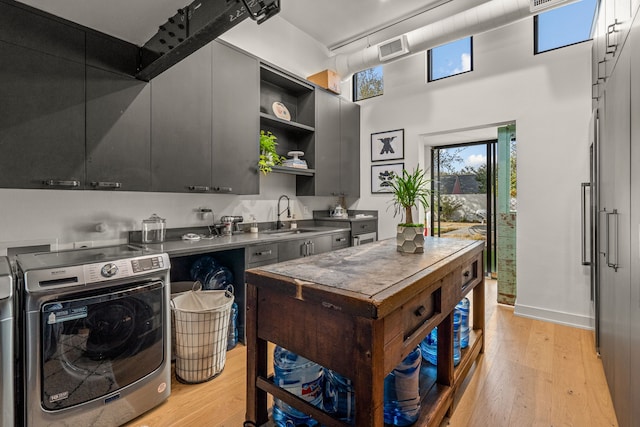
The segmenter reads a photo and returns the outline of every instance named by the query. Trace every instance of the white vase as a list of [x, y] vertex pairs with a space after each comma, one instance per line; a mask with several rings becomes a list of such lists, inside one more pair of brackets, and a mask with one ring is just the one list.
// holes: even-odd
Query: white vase
[[407, 253], [424, 253], [424, 226], [414, 227], [406, 227], [398, 224], [397, 231], [397, 251]]

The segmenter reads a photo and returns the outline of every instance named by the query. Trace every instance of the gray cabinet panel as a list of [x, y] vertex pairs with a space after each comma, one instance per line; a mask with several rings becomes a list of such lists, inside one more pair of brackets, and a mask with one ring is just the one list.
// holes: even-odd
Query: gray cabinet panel
[[303, 186], [298, 187], [297, 195], [336, 196], [360, 197], [360, 107], [325, 91], [317, 89], [316, 94], [317, 118], [316, 128], [315, 161], [316, 174], [314, 180], [305, 181]]
[[316, 97], [317, 114], [316, 133], [316, 162], [315, 191], [314, 195], [323, 196], [339, 195], [341, 189], [340, 176], [341, 139], [340, 128], [340, 98], [321, 90], [317, 90]]
[[151, 187], [150, 162], [150, 136], [151, 132], [150, 109], [150, 85], [146, 83], [132, 78], [87, 66], [86, 134], [87, 152], [87, 186], [98, 189], [113, 189], [113, 185], [120, 184], [119, 189], [127, 191], [149, 191]]
[[84, 63], [85, 59], [85, 31], [64, 23], [61, 19], [37, 10], [22, 6], [0, 3], [0, 40], [42, 52], [46, 52], [51, 55], [58, 56], [77, 62]]
[[131, 76], [135, 75], [137, 71], [138, 57], [138, 46], [103, 34], [97, 34], [90, 32], [86, 32], [86, 64], [90, 66]]
[[328, 252], [332, 250], [332, 240], [333, 235], [324, 235], [322, 236], [292, 241], [282, 242], [278, 244], [278, 262], [286, 261], [312, 255]]
[[311, 239], [312, 245], [312, 254], [319, 254], [331, 251], [332, 249], [333, 235], [326, 235], [324, 236], [319, 236], [315, 238]]
[[[0, 119], [0, 186], [15, 188], [42, 188], [45, 181], [73, 181], [82, 185], [85, 175], [84, 160], [85, 156], [84, 141], [85, 110], [84, 65], [64, 59], [6, 43], [0, 41], [0, 97], [4, 106]], [[48, 188], [68, 188], [63, 186], [51, 186]]]
[[259, 178], [257, 167], [259, 156], [259, 116], [260, 88], [259, 65], [257, 60], [215, 41], [212, 45], [213, 51], [213, 156], [212, 179], [213, 191], [241, 194], [259, 194]]
[[211, 185], [211, 147], [212, 101], [211, 46], [207, 45], [152, 80], [151, 91], [152, 191], [184, 192], [189, 191], [207, 191]]
[[[630, 50], [625, 48], [618, 58], [618, 62], [605, 91], [605, 112], [604, 131], [601, 146], [600, 170], [601, 244], [600, 270], [601, 274], [600, 287], [601, 304], [600, 329], [600, 349], [607, 379], [620, 425], [625, 426], [630, 425], [630, 332], [630, 238], [630, 102]], [[617, 264], [617, 269], [613, 268], [607, 264]]]
[[[630, 425], [640, 425], [640, 405], [636, 404], [640, 401], [640, 121], [635, 119], [631, 121], [631, 228], [630, 234], [631, 238], [631, 264], [630, 329], [631, 377], [631, 392], [630, 401], [637, 403], [631, 405], [631, 420]], [[631, 30], [629, 38], [630, 47], [634, 53], [631, 59], [631, 118], [640, 118], [640, 23], [637, 19], [635, 25]]]
[[278, 244], [278, 262], [282, 262], [303, 257], [306, 251], [304, 251], [307, 240], [296, 240], [292, 241], [282, 242]]
[[341, 135], [341, 151], [340, 162], [341, 184], [341, 192], [344, 196], [359, 198], [360, 196], [360, 105], [341, 99], [341, 119], [340, 123]]

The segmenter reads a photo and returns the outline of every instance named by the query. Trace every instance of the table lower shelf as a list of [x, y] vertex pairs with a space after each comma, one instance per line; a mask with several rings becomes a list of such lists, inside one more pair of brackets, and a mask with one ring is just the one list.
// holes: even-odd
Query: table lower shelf
[[[434, 426], [439, 424], [453, 405], [455, 391], [466, 376], [482, 350], [483, 330], [471, 330], [469, 337], [470, 346], [461, 350], [461, 361], [454, 369], [454, 383], [450, 386], [437, 383], [437, 376], [436, 367], [423, 360], [420, 371], [420, 381], [421, 409], [420, 416], [414, 425], [423, 426]], [[334, 427], [350, 427], [351, 425], [334, 418], [329, 414], [281, 388], [273, 382], [273, 376], [268, 378], [260, 377], [256, 378], [256, 387], [308, 414], [314, 418], [322, 425]], [[270, 427], [275, 426], [274, 422], [270, 421], [261, 427]]]

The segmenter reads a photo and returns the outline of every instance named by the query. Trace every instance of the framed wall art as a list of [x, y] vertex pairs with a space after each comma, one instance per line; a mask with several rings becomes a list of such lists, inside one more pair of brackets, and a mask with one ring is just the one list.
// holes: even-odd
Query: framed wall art
[[371, 134], [371, 161], [373, 162], [404, 159], [404, 129], [399, 129], [390, 131], [375, 133]]
[[397, 176], [401, 176], [404, 168], [404, 163], [396, 163], [392, 164], [371, 165], [371, 193], [392, 193], [393, 191], [390, 182]]

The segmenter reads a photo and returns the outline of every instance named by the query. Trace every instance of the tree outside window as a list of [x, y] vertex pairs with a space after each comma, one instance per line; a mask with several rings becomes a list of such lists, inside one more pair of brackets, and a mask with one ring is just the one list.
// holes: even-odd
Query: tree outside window
[[358, 101], [373, 97], [378, 96], [383, 94], [383, 76], [382, 65], [353, 74], [354, 75], [353, 80], [353, 97], [354, 101]]

